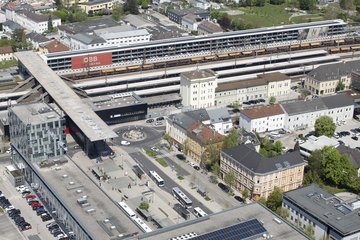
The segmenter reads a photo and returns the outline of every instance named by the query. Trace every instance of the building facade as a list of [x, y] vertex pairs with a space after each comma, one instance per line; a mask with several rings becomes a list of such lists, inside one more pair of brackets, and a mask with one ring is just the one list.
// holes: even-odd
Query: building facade
[[[309, 73], [307, 75], [305, 79], [304, 85], [305, 89], [309, 90], [312, 94], [321, 95], [329, 95], [333, 94], [339, 90], [349, 90], [352, 82], [352, 72], [360, 72], [360, 61], [356, 60], [358, 61], [353, 61], [324, 65], [318, 67]], [[338, 88], [340, 81], [342, 84], [344, 89], [340, 89]]]
[[314, 230], [313, 239], [353, 240], [360, 238], [360, 221], [359, 214], [360, 202], [358, 197], [345, 201], [314, 184], [288, 192], [284, 192], [282, 207], [288, 210], [289, 214], [287, 220], [305, 232], [308, 227]]
[[207, 20], [203, 20], [198, 26], [198, 30], [197, 28], [199, 34], [204, 35], [210, 34], [219, 33], [223, 32], [223, 30], [220, 25], [219, 25]]
[[6, 61], [10, 61], [14, 59], [13, 50], [11, 46], [6, 46], [4, 47], [0, 47], [0, 60], [1, 62]]
[[259, 133], [277, 130], [284, 128], [284, 124], [285, 114], [280, 105], [276, 104], [274, 105], [264, 106], [246, 109], [240, 111], [239, 126], [240, 128], [244, 128], [247, 132], [252, 132], [254, 131]]
[[78, 5], [85, 13], [89, 14], [89, 13], [93, 14], [98, 12], [101, 11], [111, 11], [113, 6], [113, 1], [109, 0], [92, 0], [94, 1], [89, 1], [81, 3]]
[[285, 192], [296, 189], [302, 185], [305, 162], [298, 152], [287, 153], [280, 156], [269, 158], [264, 157], [257, 152], [252, 144], [242, 144], [233, 148], [222, 150], [220, 154], [220, 175], [223, 177], [232, 170], [236, 177], [236, 183], [234, 187], [241, 192], [246, 189], [248, 190], [252, 199], [257, 200], [261, 198], [267, 198], [276, 186]]
[[18, 11], [20, 12], [16, 12], [14, 17], [14, 21], [26, 29], [30, 31], [33, 31], [38, 33], [42, 33], [49, 30], [48, 24], [50, 18], [52, 22], [52, 27], [57, 27], [61, 25], [61, 19], [55, 16], [46, 15], [33, 13], [28, 11]]
[[182, 105], [186, 108], [191, 109], [195, 109], [206, 108], [214, 106], [215, 96], [215, 90], [217, 86], [217, 77], [215, 73], [211, 70], [196, 70], [190, 72], [182, 73], [180, 76], [180, 94], [182, 98]]
[[65, 125], [65, 119], [60, 110], [56, 109], [49, 105], [44, 103], [33, 103], [35, 104], [17, 105], [9, 108], [9, 114], [10, 136], [12, 146], [16, 148], [29, 162], [37, 162], [62, 155], [66, 152]]
[[167, 12], [168, 18], [173, 21], [179, 24], [181, 24], [182, 20], [182, 18], [186, 15], [190, 13], [195, 15], [202, 20], [208, 20], [210, 17], [210, 13], [206, 10], [198, 8], [194, 8], [195, 7], [191, 8], [183, 9], [181, 10], [177, 9], [173, 9]]
[[279, 72], [273, 72], [275, 73], [259, 74], [256, 79], [242, 80], [235, 82], [224, 83], [218, 85], [215, 96], [216, 100], [216, 105], [225, 105], [230, 104], [235, 102], [242, 103], [246, 101], [258, 99], [267, 99], [271, 97], [271, 96], [278, 97], [289, 95], [291, 91], [290, 86], [291, 81], [288, 76]]

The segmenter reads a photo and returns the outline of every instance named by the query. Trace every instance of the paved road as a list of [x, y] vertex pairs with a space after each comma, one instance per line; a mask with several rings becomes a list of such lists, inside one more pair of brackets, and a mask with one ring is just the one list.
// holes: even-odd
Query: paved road
[[155, 164], [146, 157], [143, 153], [139, 152], [134, 152], [136, 153], [130, 153], [129, 155], [141, 166], [143, 170], [147, 173], [151, 170], [155, 170], [164, 180], [165, 186], [163, 187], [164, 189], [165, 190], [171, 194], [172, 194], [172, 188], [175, 187], [180, 187], [180, 188], [186, 195], [192, 199], [193, 203], [193, 207], [201, 207], [204, 211], [208, 213], [212, 213], [212, 211], [195, 199], [190, 197], [193, 194], [191, 194], [182, 188], [173, 180], [168, 176], [166, 174], [162, 174], [162, 170]]

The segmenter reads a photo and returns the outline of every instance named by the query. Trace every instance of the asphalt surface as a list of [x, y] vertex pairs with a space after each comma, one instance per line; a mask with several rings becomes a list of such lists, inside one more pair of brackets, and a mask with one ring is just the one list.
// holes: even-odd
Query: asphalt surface
[[154, 170], [163, 178], [165, 186], [164, 185], [163, 189], [168, 192], [172, 195], [172, 188], [177, 187], [179, 187], [184, 193], [186, 195], [192, 200], [193, 204], [193, 208], [196, 207], [201, 207], [204, 211], [208, 213], [212, 213], [212, 211], [195, 199], [191, 198], [192, 194], [191, 194], [185, 190], [180, 186], [173, 180], [168, 176], [165, 174], [161, 174], [162, 170], [155, 164], [146, 157], [143, 153], [139, 152], [134, 152], [136, 153], [131, 153], [129, 154], [140, 166], [145, 172], [148, 175], [149, 171]]

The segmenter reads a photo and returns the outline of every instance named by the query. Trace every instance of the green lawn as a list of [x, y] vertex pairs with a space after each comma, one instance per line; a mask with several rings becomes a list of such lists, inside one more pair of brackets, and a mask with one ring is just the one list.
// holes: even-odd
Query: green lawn
[[289, 18], [291, 15], [285, 10], [286, 4], [280, 5], [275, 5], [267, 4], [263, 7], [242, 7], [238, 10], [245, 12], [241, 15], [233, 16], [233, 18], [241, 18], [246, 22], [250, 24], [255, 28], [260, 27], [268, 27], [280, 25], [289, 24]]
[[4, 69], [9, 68], [15, 66], [17, 66], [18, 63], [17, 60], [13, 60], [9, 61], [2, 61], [0, 64], [0, 69]]
[[163, 158], [157, 158], [156, 161], [161, 165], [164, 167], [167, 167], [168, 165], [167, 161]]
[[322, 15], [318, 14], [309, 14], [311, 15], [306, 15], [298, 16], [291, 18], [291, 22], [294, 23], [301, 23], [315, 21], [320, 21], [324, 20], [324, 17]]

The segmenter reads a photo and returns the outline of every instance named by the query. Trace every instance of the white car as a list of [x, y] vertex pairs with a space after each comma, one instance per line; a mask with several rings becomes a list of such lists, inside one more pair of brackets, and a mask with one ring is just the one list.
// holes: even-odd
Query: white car
[[151, 147], [151, 150], [157, 152], [160, 150], [156, 147]]
[[192, 167], [196, 166], [196, 164], [192, 162], [189, 162], [190, 166]]
[[16, 186], [16, 190], [19, 192], [27, 187], [23, 186], [25, 185], [21, 185], [17, 187]]
[[126, 145], [124, 146], [130, 145], [130, 142], [128, 141], [121, 141], [121, 145]]

